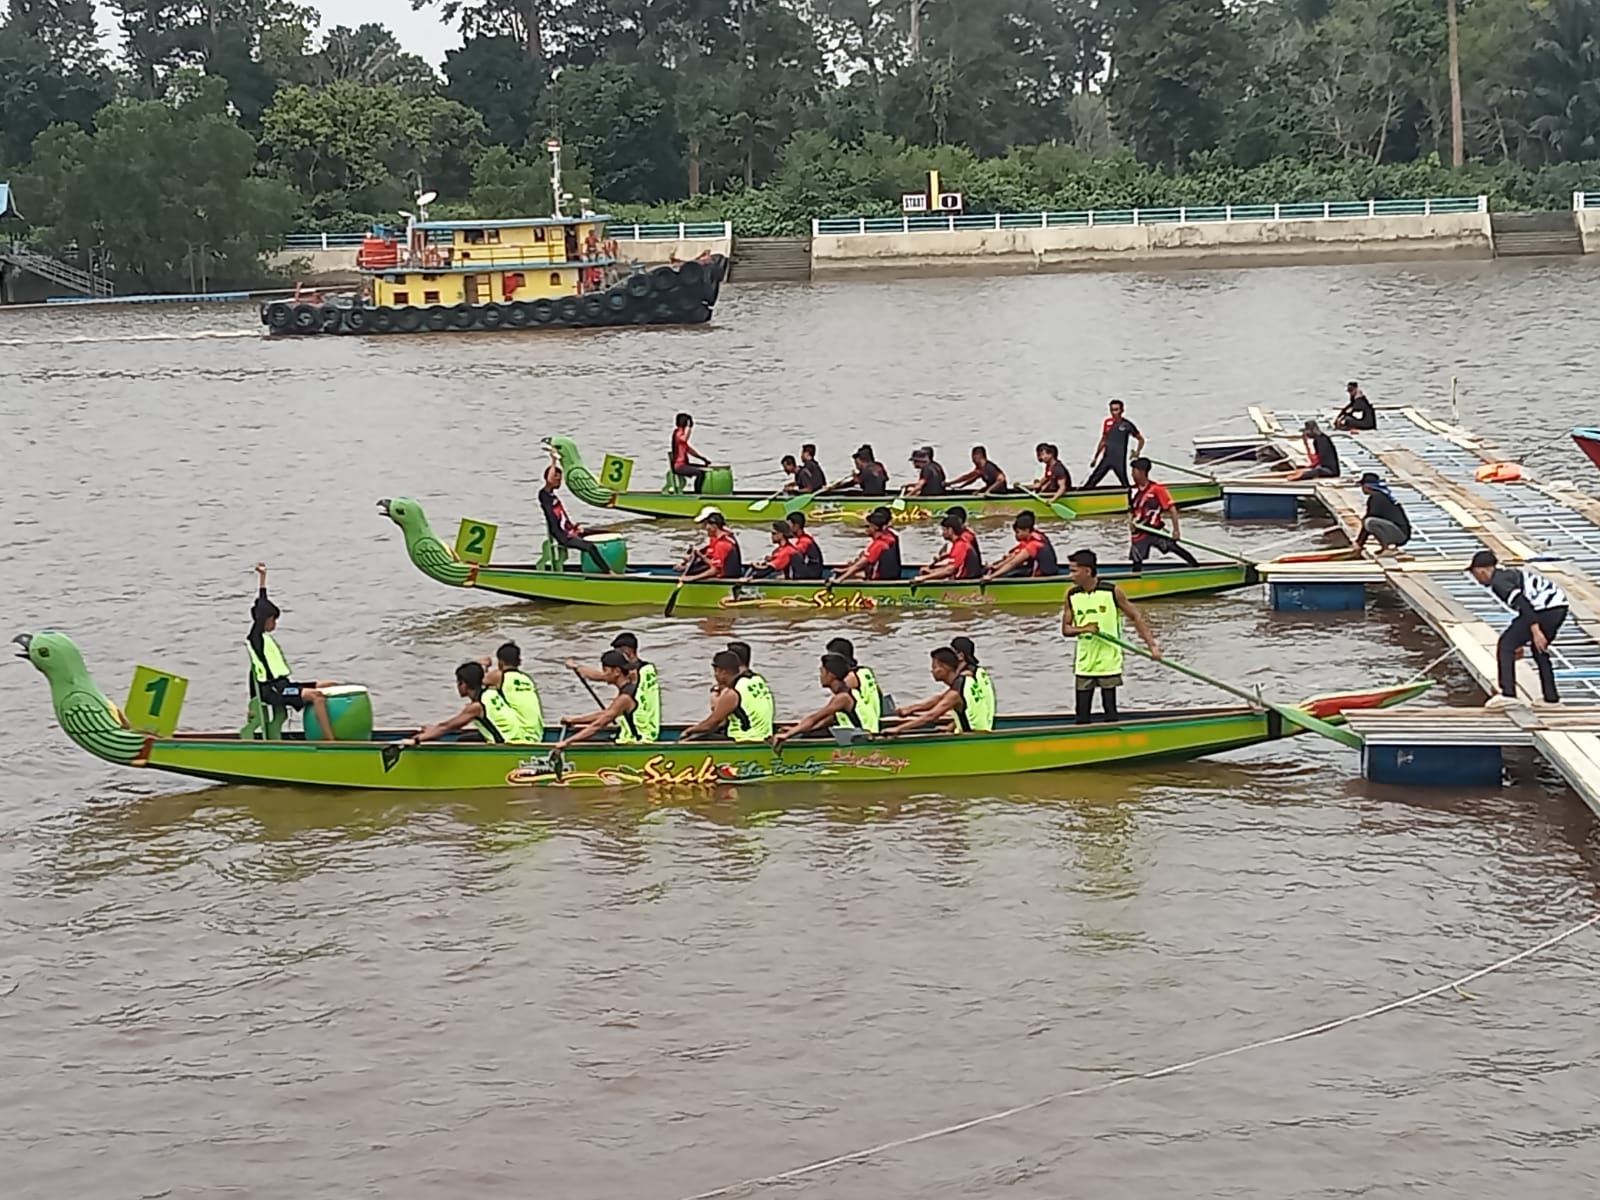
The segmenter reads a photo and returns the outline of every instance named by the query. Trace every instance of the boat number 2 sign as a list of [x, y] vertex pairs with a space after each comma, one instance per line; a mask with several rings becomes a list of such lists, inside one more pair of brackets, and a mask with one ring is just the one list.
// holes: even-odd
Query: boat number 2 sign
[[136, 730], [162, 737], [171, 736], [175, 731], [188, 686], [185, 678], [142, 665], [136, 666], [124, 712], [129, 725]]
[[634, 459], [607, 454], [602, 463], [600, 476], [602, 487], [617, 492], [627, 491], [634, 464]]
[[455, 545], [455, 552], [458, 560], [479, 565], [488, 564], [497, 532], [496, 524], [466, 519], [462, 519]]

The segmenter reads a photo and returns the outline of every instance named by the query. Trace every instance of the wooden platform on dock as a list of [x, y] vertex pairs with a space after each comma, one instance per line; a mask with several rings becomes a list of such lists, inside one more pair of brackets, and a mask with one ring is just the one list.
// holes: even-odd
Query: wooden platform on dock
[[[1360, 529], [1366, 502], [1357, 482], [1364, 471], [1377, 471], [1392, 488], [1411, 521], [1414, 533], [1402, 556], [1368, 554], [1347, 564], [1288, 564], [1263, 569], [1263, 578], [1284, 582], [1386, 582], [1445, 639], [1487, 692], [1496, 688], [1495, 644], [1512, 615], [1466, 572], [1467, 560], [1485, 546], [1510, 565], [1527, 563], [1562, 587], [1570, 599], [1569, 619], [1552, 648], [1564, 703], [1556, 708], [1512, 708], [1500, 713], [1483, 710], [1408, 710], [1352, 715], [1351, 727], [1378, 745], [1533, 745], [1551, 762], [1592, 809], [1600, 814], [1600, 501], [1572, 484], [1541, 479], [1524, 469], [1524, 479], [1514, 483], [1482, 483], [1474, 475], [1480, 464], [1511, 459], [1485, 439], [1414, 408], [1380, 410], [1380, 429], [1354, 434], [1332, 433], [1326, 413], [1280, 414], [1256, 406], [1249, 413], [1259, 434], [1276, 442], [1291, 461], [1305, 460], [1298, 432], [1306, 418], [1317, 419], [1338, 440], [1343, 478], [1315, 482], [1315, 496], [1353, 539]], [[1518, 693], [1530, 702], [1541, 695], [1532, 663], [1526, 658], [1518, 667]]]

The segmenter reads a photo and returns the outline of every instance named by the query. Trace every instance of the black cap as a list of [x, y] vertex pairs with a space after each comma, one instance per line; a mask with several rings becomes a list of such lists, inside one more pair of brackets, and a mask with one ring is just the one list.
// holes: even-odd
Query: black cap
[[881, 529], [889, 526], [892, 521], [892, 513], [886, 506], [879, 506], [871, 511], [866, 518], [867, 523]]
[[1470, 565], [1471, 569], [1492, 569], [1498, 566], [1498, 559], [1492, 551], [1485, 549], [1476, 553], [1472, 559]]
[[1368, 471], [1363, 473], [1360, 477], [1359, 482], [1364, 485], [1375, 485], [1381, 482], [1381, 477], [1375, 472]]
[[616, 636], [611, 643], [613, 649], [628, 649], [637, 651], [639, 644], [637, 637], [630, 632], [623, 632]]

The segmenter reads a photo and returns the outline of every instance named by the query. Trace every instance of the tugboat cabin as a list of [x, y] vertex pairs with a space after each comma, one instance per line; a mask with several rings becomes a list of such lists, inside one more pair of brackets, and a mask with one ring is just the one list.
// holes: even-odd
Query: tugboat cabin
[[473, 306], [580, 296], [606, 288], [608, 268], [616, 262], [616, 242], [604, 239], [608, 215], [588, 214], [578, 217], [408, 222], [403, 241], [397, 232], [377, 227], [363, 242], [356, 264], [366, 277], [367, 303], [381, 307]]

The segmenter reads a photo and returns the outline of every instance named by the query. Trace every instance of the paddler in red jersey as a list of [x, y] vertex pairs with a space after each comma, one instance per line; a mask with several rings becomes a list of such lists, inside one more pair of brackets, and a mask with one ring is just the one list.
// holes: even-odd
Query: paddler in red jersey
[[791, 531], [791, 542], [797, 553], [791, 578], [805, 580], [822, 580], [825, 572], [823, 556], [819, 545], [808, 531], [806, 517], [803, 511], [797, 511], [785, 517]]
[[963, 580], [980, 578], [984, 572], [975, 537], [957, 512], [951, 511], [941, 520], [941, 530], [947, 545], [945, 553], [918, 574], [912, 582], [921, 583], [945, 579]]
[[892, 515], [888, 507], [880, 506], [867, 515], [866, 521], [873, 535], [866, 549], [854, 561], [834, 575], [834, 583], [856, 578], [865, 578], [870, 580], [898, 582], [902, 577], [902, 562], [898, 536], [891, 527]]
[[741, 579], [744, 575], [741, 551], [736, 539], [726, 528], [725, 518], [719, 509], [708, 505], [701, 509], [695, 520], [706, 530], [707, 542], [692, 554], [688, 572], [681, 581], [688, 583], [712, 579]]
[[1048, 536], [1036, 528], [1036, 517], [1031, 511], [1025, 511], [1018, 514], [1013, 523], [1016, 545], [990, 568], [984, 579], [990, 580], [1009, 575], [1038, 577], [1057, 576], [1060, 572], [1058, 556]]
[[[1138, 456], [1130, 462], [1134, 485], [1130, 506], [1131, 538], [1130, 553], [1132, 574], [1140, 574], [1144, 562], [1154, 551], [1175, 555], [1191, 566], [1199, 565], [1197, 559], [1178, 539], [1180, 534], [1178, 510], [1168, 489], [1150, 478], [1151, 460]], [[1164, 521], [1170, 521], [1170, 534], [1165, 531]]]

